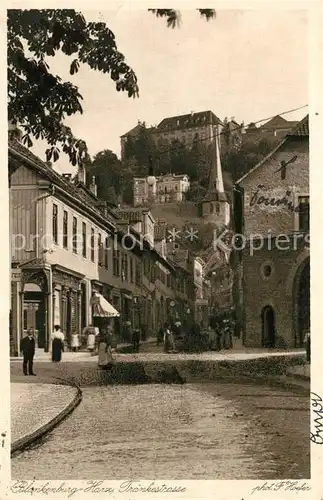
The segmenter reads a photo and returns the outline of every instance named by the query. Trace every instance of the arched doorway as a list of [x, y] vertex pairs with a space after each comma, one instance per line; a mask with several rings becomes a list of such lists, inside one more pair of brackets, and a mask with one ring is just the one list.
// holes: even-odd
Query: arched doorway
[[305, 333], [310, 327], [310, 260], [308, 257], [300, 266], [295, 277], [294, 292], [294, 315], [296, 323], [295, 328], [295, 347], [303, 347], [304, 337]]
[[262, 318], [262, 347], [271, 348], [275, 348], [276, 338], [276, 328], [275, 313], [273, 307], [268, 305], [263, 308], [261, 316]]

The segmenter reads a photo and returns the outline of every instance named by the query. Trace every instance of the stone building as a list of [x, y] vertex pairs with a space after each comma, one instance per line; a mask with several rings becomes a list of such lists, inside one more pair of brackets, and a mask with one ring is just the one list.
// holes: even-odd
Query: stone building
[[248, 173], [240, 179], [235, 187], [234, 215], [236, 235], [236, 248], [243, 248], [235, 252], [235, 282], [237, 315], [243, 342], [246, 346], [261, 347], [298, 347], [303, 345], [304, 334], [310, 326], [310, 272], [309, 227], [310, 200], [309, 195], [309, 128], [307, 115], [297, 126], [275, 149]]
[[188, 146], [192, 146], [195, 139], [202, 140], [206, 145], [211, 143], [215, 132], [222, 123], [220, 119], [211, 111], [204, 111], [202, 112], [191, 112], [190, 114], [180, 115], [164, 118], [152, 131], [154, 140], [157, 145], [178, 140]]
[[253, 137], [259, 139], [263, 138], [269, 140], [274, 138], [278, 139], [282, 139], [293, 130], [296, 126], [298, 122], [296, 121], [289, 121], [279, 115], [277, 115], [262, 125], [258, 127], [254, 124], [250, 124], [245, 130], [247, 138]]

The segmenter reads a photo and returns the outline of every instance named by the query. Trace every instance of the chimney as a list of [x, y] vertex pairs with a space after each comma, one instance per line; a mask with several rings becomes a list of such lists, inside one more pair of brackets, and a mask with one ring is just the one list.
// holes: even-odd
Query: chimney
[[78, 168], [77, 175], [77, 180], [78, 182], [83, 184], [86, 185], [86, 171], [84, 166], [82, 165], [81, 164]]
[[67, 180], [67, 181], [71, 181], [72, 177], [72, 173], [63, 173], [63, 178]]
[[48, 161], [45, 162], [48, 168], [52, 169], [52, 162]]
[[92, 180], [90, 187], [90, 191], [96, 196], [97, 196], [97, 188], [95, 176], [94, 177], [93, 175]]

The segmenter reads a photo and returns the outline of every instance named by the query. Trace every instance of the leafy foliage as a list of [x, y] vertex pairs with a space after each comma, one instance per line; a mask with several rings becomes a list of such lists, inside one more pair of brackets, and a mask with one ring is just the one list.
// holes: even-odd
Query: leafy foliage
[[[180, 24], [181, 17], [180, 12], [173, 9], [150, 9], [148, 10], [158, 17], [167, 17], [167, 26], [173, 28], [173, 29]], [[216, 17], [216, 13], [214, 9], [197, 9], [201, 16], [205, 18], [208, 21]]]
[[222, 157], [222, 165], [223, 169], [231, 173], [234, 182], [236, 181], [245, 174], [267, 155], [279, 141], [275, 138], [270, 139], [268, 138], [259, 138], [259, 136], [254, 139], [244, 138], [244, 139], [239, 149], [234, 149], [230, 151]]
[[134, 159], [121, 162], [115, 154], [109, 150], [104, 150], [95, 155], [92, 161], [88, 161], [86, 165], [87, 179], [87, 184], [89, 184], [94, 176], [97, 186], [97, 194], [99, 198], [114, 204], [121, 203], [132, 204], [133, 200], [133, 177], [139, 169]]
[[[103, 23], [87, 22], [81, 12], [69, 9], [55, 9], [29, 10], [9, 9], [7, 18], [8, 64], [8, 118], [13, 123], [18, 123], [23, 130], [23, 142], [29, 147], [33, 146], [32, 137], [46, 140], [50, 147], [46, 150], [47, 161], [57, 160], [61, 151], [67, 154], [71, 163], [77, 165], [89, 160], [85, 141], [74, 136], [72, 130], [64, 124], [64, 118], [78, 113], [83, 114], [82, 99], [78, 87], [51, 72], [48, 60], [59, 52], [74, 57], [70, 65], [70, 76], [77, 74], [81, 65], [86, 65], [90, 68], [109, 75], [115, 84], [116, 90], [126, 92], [129, 97], [137, 97], [139, 93], [137, 78], [134, 72], [126, 62], [123, 54], [119, 52], [113, 32]], [[180, 13], [169, 9], [152, 10], [159, 17], [167, 17], [168, 26], [173, 26]], [[212, 9], [199, 9], [201, 15], [207, 19], [214, 17]]]
[[[47, 60], [59, 51], [69, 56], [76, 54], [70, 66], [70, 75], [77, 73], [81, 64], [86, 64], [92, 69], [107, 73], [115, 83], [117, 91], [126, 91], [131, 98], [138, 95], [137, 79], [132, 69], [126, 64], [124, 56], [118, 51], [114, 35], [104, 23], [87, 23], [82, 14], [72, 10], [46, 9], [44, 10], [8, 10], [8, 119], [20, 124], [24, 131], [23, 141], [28, 147], [32, 146], [32, 136], [46, 140], [51, 147], [46, 151], [47, 159], [57, 161], [60, 151], [55, 144], [60, 143], [62, 151], [68, 155], [73, 166], [87, 159], [86, 143], [74, 137], [71, 129], [63, 124], [65, 117], [77, 113], [83, 113], [81, 102], [82, 98], [76, 86], [69, 82], [63, 82], [59, 76], [51, 73]], [[33, 54], [32, 58], [28, 57], [28, 53]]]

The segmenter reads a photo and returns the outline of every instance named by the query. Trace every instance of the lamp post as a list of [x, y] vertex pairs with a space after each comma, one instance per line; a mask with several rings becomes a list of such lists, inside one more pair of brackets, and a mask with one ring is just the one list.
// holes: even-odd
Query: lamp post
[[149, 170], [147, 179], [148, 189], [148, 201], [153, 202], [155, 198], [156, 194], [156, 179], [154, 171], [154, 167], [152, 157], [152, 155], [149, 155]]

